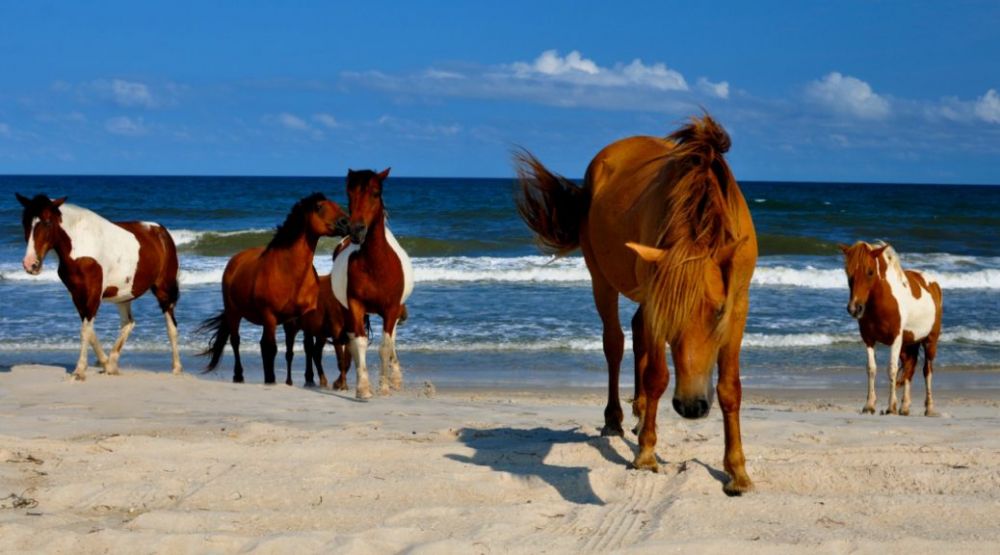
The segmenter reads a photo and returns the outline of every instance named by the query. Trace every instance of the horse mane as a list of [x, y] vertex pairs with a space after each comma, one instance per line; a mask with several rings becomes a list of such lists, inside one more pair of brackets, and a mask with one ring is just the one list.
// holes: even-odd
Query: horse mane
[[905, 276], [898, 253], [894, 249], [891, 245], [882, 240], [878, 240], [873, 244], [861, 241], [856, 242], [845, 254], [845, 267], [848, 274], [853, 275], [860, 270], [865, 269], [865, 263], [871, 259], [871, 251], [880, 248], [885, 248], [881, 255], [887, 263], [887, 271], [891, 270], [896, 273], [900, 280], [905, 281], [904, 276]]
[[652, 187], [652, 194], [666, 194], [666, 207], [656, 246], [666, 252], [665, 258], [656, 264], [653, 279], [649, 282], [646, 296], [648, 311], [647, 318], [655, 338], [672, 340], [685, 326], [696, 306], [705, 296], [704, 266], [719, 248], [737, 239], [739, 234], [732, 214], [736, 213], [739, 194], [729, 194], [735, 186], [735, 181], [723, 156], [731, 144], [728, 134], [713, 118], [706, 114], [700, 118], [692, 118], [690, 122], [667, 137], [676, 145], [665, 159], [659, 175]]
[[278, 226], [273, 237], [267, 246], [267, 250], [278, 248], [286, 248], [292, 245], [304, 231], [307, 214], [315, 210], [320, 202], [327, 200], [323, 193], [315, 192], [299, 200], [292, 208], [283, 223]]

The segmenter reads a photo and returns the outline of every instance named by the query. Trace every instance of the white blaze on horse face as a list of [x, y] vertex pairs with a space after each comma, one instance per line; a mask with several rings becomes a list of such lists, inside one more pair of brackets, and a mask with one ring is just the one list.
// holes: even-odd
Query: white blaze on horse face
[[77, 259], [88, 257], [93, 259], [101, 266], [103, 274], [102, 292], [110, 287], [117, 288], [117, 295], [102, 300], [117, 303], [133, 299], [132, 289], [139, 262], [139, 241], [132, 233], [89, 210], [73, 205], [65, 204], [60, 207], [62, 214], [62, 227], [69, 237], [72, 245], [70, 258]]
[[405, 302], [413, 291], [414, 283], [412, 263], [408, 255], [398, 242], [386, 224], [385, 228], [386, 240], [399, 259], [403, 274], [404, 282], [404, 286], [402, 296], [399, 302], [401, 305]]
[[40, 219], [36, 217], [32, 221], [31, 229], [28, 236], [26, 251], [23, 261], [23, 266], [26, 272], [32, 273], [34, 267], [39, 261], [37, 257], [37, 253], [35, 248], [34, 235], [35, 229], [40, 220]]

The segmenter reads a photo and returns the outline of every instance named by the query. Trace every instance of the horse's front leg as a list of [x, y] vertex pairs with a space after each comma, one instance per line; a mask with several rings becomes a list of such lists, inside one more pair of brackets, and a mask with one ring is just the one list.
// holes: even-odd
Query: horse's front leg
[[669, 380], [669, 372], [665, 355], [665, 343], [657, 341], [648, 341], [646, 347], [647, 357], [647, 364], [643, 376], [643, 391], [645, 398], [645, 403], [640, 420], [638, 439], [639, 439], [639, 451], [634, 461], [635, 468], [658, 472], [659, 464], [656, 457], [655, 448], [657, 440], [656, 419], [659, 401], [667, 387]]
[[900, 333], [894, 340], [890, 348], [890, 356], [888, 368], [889, 383], [890, 393], [887, 408], [882, 414], [898, 414], [897, 384], [896, 383], [900, 354], [902, 346], [902, 334]]
[[363, 304], [354, 298], [349, 300], [349, 309], [351, 316], [351, 323], [349, 337], [351, 354], [355, 364], [357, 375], [356, 397], [360, 399], [368, 399], [372, 397], [370, 382], [366, 364], [366, 357], [368, 342], [367, 332], [364, 324], [365, 312]]
[[94, 335], [92, 318], [83, 318], [81, 321], [80, 337], [81, 343], [80, 353], [77, 364], [73, 373], [73, 378], [78, 381], [82, 381], [86, 379], [86, 372], [88, 365], [88, 354], [92, 335]]
[[619, 388], [620, 368], [624, 347], [624, 336], [622, 332], [618, 309], [618, 293], [602, 279], [594, 278], [592, 287], [595, 305], [602, 322], [602, 344], [607, 366], [608, 376], [608, 393], [607, 402], [604, 412], [604, 425], [601, 431], [601, 436], [624, 436], [622, 422], [624, 417], [621, 405]]
[[385, 312], [383, 316], [383, 334], [380, 349], [380, 394], [387, 395], [392, 390], [400, 390], [402, 386], [402, 376], [401, 369], [396, 352], [394, 331], [400, 312], [399, 306]]
[[876, 394], [875, 385], [877, 369], [874, 344], [866, 345], [867, 359], [867, 367], [868, 385], [867, 400], [862, 410], [862, 414], [874, 414], [876, 410]]
[[275, 316], [271, 314], [266, 314], [264, 319], [263, 332], [260, 341], [260, 346], [263, 365], [265, 384], [275, 384], [276, 382], [274, 366], [276, 354], [277, 354], [276, 333], [277, 324]]
[[[286, 351], [285, 355], [286, 365], [286, 385], [290, 386], [293, 385], [291, 374], [292, 374], [292, 365], [294, 357], [294, 343], [298, 332], [298, 328], [293, 321], [288, 321], [283, 324]], [[310, 377], [307, 373], [307, 382]], [[308, 350], [306, 356], [308, 361]]]
[[135, 326], [135, 323], [131, 311], [131, 302], [124, 302], [117, 305], [120, 317], [120, 330], [119, 335], [111, 351], [105, 370], [110, 375], [115, 375], [119, 374], [119, 367], [118, 362], [124, 345]]
[[[738, 495], [752, 490], [753, 484], [745, 469], [745, 457], [743, 451], [740, 424], [740, 413], [742, 394], [740, 377], [739, 356], [742, 336], [742, 332], [731, 338], [729, 345], [723, 347], [718, 357], [719, 375], [717, 394], [723, 414], [725, 443], [724, 468], [731, 478], [724, 486], [724, 491], [729, 495]], [[743, 328], [741, 323], [739, 330]]]

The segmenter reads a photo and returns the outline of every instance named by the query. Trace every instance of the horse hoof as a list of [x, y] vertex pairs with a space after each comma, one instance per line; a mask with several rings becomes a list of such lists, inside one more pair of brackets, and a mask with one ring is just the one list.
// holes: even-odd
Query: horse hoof
[[292, 386], [293, 384], [292, 380], [286, 380], [285, 384], [288, 386]]
[[304, 387], [306, 388], [310, 388], [311, 389], [316, 387], [316, 386], [315, 382], [309, 381], [308, 381], [304, 383]]
[[389, 396], [391, 393], [389, 386], [385, 385], [381, 385], [379, 391], [380, 395], [385, 396]]
[[84, 373], [80, 372], [74, 372], [72, 375], [72, 379], [75, 381], [85, 381], [86, 377]]
[[332, 384], [332, 389], [338, 391], [347, 391], [349, 388], [346, 383], [347, 382], [334, 382], [333, 386]]
[[183, 368], [179, 366], [172, 369], [172, 374], [174, 375], [178, 375], [183, 373]]
[[875, 408], [872, 406], [866, 406], [861, 410], [861, 414], [875, 414]]
[[932, 408], [925, 410], [925, 416], [928, 417], [940, 417], [941, 413], [936, 410]]
[[911, 411], [907, 408], [904, 408], [899, 411], [899, 415], [904, 416], [909, 416], [910, 412]]
[[234, 382], [232, 383], [244, 383], [244, 379], [243, 376], [234, 376], [232, 381]]
[[890, 408], [885, 410], [881, 412], [881, 415], [898, 415], [898, 411], [894, 408]]
[[656, 459], [655, 455], [646, 456], [638, 455], [633, 463], [633, 467], [637, 470], [648, 470], [655, 473], [659, 473], [659, 464]]
[[744, 478], [740, 479], [732, 478], [722, 487], [727, 496], [739, 496], [745, 493], [752, 491], [753, 485], [749, 478]]
[[606, 425], [601, 429], [601, 436], [606, 437], [624, 437], [624, 431], [620, 425], [616, 426]]
[[372, 394], [369, 388], [363, 389], [358, 389], [356, 393], [356, 397], [363, 400], [372, 398]]
[[322, 388], [327, 388], [328, 386], [328, 382], [325, 378], [321, 378], [319, 383], [319, 387]]

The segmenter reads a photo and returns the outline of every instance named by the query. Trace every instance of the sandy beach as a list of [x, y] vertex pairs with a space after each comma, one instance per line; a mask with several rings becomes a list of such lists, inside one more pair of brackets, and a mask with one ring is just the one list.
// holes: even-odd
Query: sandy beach
[[724, 552], [996, 553], [1000, 541], [1000, 402], [989, 393], [939, 392], [937, 399], [943, 418], [860, 416], [860, 392], [752, 391], [744, 402], [743, 425], [748, 467], [757, 491], [738, 499], [722, 493], [722, 426], [718, 409], [701, 421], [683, 421], [671, 412], [660, 419], [660, 474], [628, 470], [636, 438], [600, 438], [604, 393], [599, 390], [437, 390], [418, 383], [393, 396], [364, 403], [342, 394], [282, 386], [234, 385], [216, 380], [134, 371], [115, 377], [93, 373], [84, 384], [71, 382], [61, 367], [17, 366], [0, 380], [0, 552], [228, 553], [233, 552], [443, 553]]

